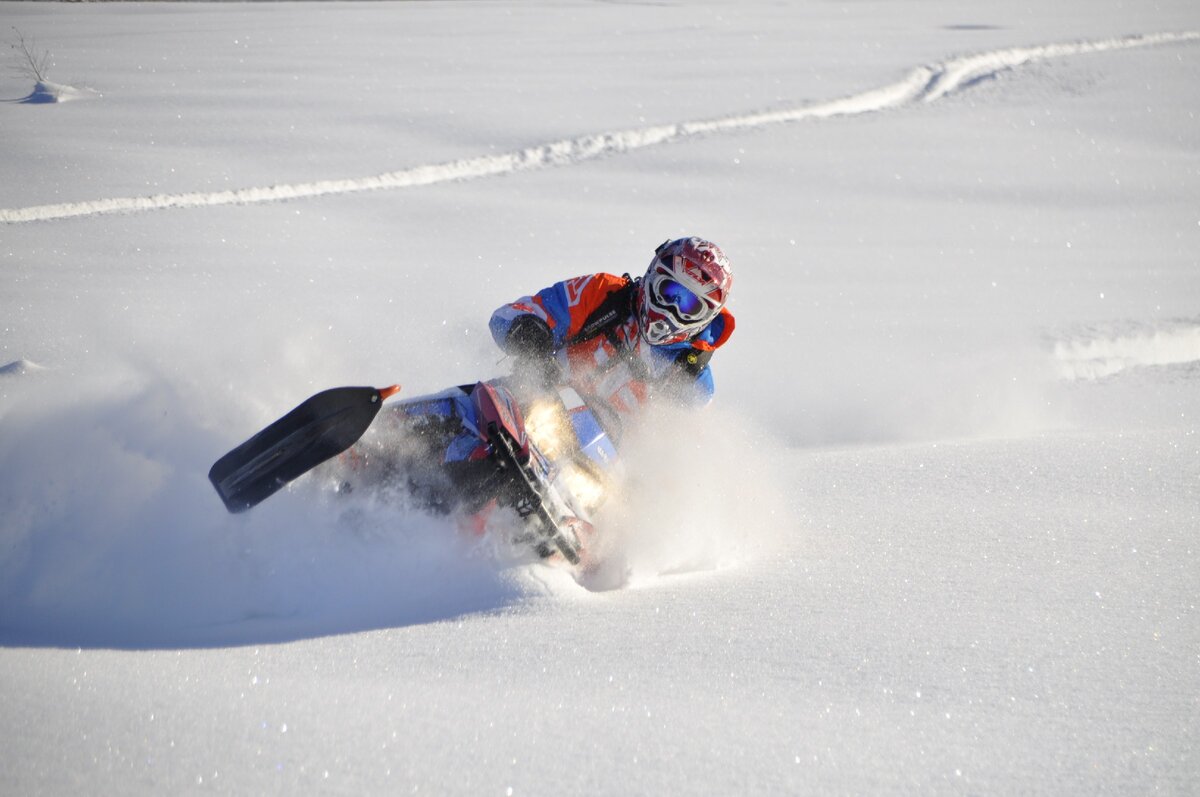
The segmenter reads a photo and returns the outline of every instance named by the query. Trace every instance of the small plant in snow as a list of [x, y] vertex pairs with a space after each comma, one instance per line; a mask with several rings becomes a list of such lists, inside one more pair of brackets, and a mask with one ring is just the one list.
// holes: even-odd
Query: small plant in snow
[[26, 38], [14, 25], [13, 30], [17, 40], [10, 46], [17, 51], [17, 63], [14, 70], [20, 75], [31, 78], [38, 83], [45, 83], [47, 71], [51, 63], [51, 57], [49, 52], [45, 50], [38, 51], [34, 41]]
[[52, 63], [51, 55], [47, 50], [38, 48], [33, 40], [28, 38], [14, 26], [15, 41], [11, 45], [16, 57], [13, 71], [26, 78], [32, 79], [35, 83], [33, 92], [17, 102], [30, 104], [55, 103], [91, 97], [100, 96], [98, 92], [88, 89], [77, 89], [72, 86], [50, 82], [47, 78], [48, 70]]

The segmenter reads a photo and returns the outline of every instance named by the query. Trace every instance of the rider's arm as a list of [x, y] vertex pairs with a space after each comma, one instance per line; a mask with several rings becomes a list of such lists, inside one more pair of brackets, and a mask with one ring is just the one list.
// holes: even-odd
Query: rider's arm
[[521, 318], [538, 319], [551, 334], [552, 348], [555, 352], [564, 347], [570, 336], [577, 333], [589, 316], [611, 292], [627, 284], [624, 278], [601, 273], [561, 281], [531, 296], [527, 296], [500, 307], [492, 315], [489, 324], [494, 340], [503, 350], [516, 354], [509, 347], [519, 339], [514, 338], [514, 324]]
[[714, 320], [685, 347], [681, 347], [674, 360], [673, 365], [686, 387], [679, 391], [679, 398], [683, 403], [695, 406], [703, 406], [711, 402], [715, 391], [713, 376], [709, 363], [716, 349], [727, 341], [734, 329], [734, 317], [725, 309]]
[[515, 353], [510, 347], [510, 342], [519, 343], [525, 335], [536, 333], [519, 331], [523, 327], [527, 330], [540, 330], [542, 338], [548, 336], [551, 344], [550, 349], [555, 348], [553, 331], [560, 323], [547, 308], [543, 295], [548, 291], [552, 290], [554, 286], [533, 296], [527, 296], [500, 307], [492, 315], [489, 322], [489, 328], [497, 345], [506, 352]]
[[688, 347], [678, 349], [673, 356], [667, 371], [662, 378], [668, 386], [669, 394], [677, 401], [685, 405], [698, 407], [706, 405], [711, 402], [714, 394], [714, 384], [712, 372], [709, 363], [713, 351]]
[[705, 366], [697, 375], [693, 383], [694, 390], [684, 399], [694, 406], [705, 406], [712, 401], [715, 390], [712, 373], [710, 366]]

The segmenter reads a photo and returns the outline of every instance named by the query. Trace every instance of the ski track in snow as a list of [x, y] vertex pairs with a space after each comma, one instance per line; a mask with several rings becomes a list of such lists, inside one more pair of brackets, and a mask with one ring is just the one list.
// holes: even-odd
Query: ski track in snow
[[1171, 368], [1177, 373], [1188, 374], [1200, 361], [1200, 322], [1192, 319], [1155, 325], [1131, 323], [1122, 328], [1103, 330], [1089, 330], [1054, 343], [1053, 354], [1061, 378], [1070, 381], [1087, 381], [1107, 378], [1133, 369], [1150, 367]]
[[783, 123], [864, 114], [935, 101], [985, 78], [1029, 63], [1078, 55], [1200, 40], [1200, 31], [1125, 36], [1101, 40], [1004, 49], [960, 57], [935, 65], [918, 67], [896, 83], [839, 99], [796, 108], [596, 134], [539, 145], [514, 152], [413, 167], [372, 176], [219, 191], [113, 198], [0, 210], [0, 223], [17, 223], [126, 212], [272, 202], [375, 190], [408, 188], [511, 174], [529, 170], [569, 165], [702, 135], [751, 129]]

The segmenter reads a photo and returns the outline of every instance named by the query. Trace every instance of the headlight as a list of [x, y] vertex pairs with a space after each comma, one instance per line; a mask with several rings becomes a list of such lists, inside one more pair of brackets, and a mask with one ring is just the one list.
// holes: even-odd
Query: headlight
[[573, 432], [560, 402], [552, 400], [542, 400], [532, 404], [525, 417], [525, 429], [533, 443], [548, 459], [555, 461], [574, 447]]

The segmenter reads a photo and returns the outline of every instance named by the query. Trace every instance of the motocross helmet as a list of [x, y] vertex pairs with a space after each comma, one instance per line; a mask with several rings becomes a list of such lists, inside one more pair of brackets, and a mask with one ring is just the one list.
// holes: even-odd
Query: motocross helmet
[[727, 300], [732, 281], [731, 267], [723, 252], [713, 243], [696, 236], [667, 241], [656, 249], [655, 256], [639, 286], [637, 313], [641, 334], [651, 345], [664, 345], [682, 342], [704, 329], [720, 312]]

